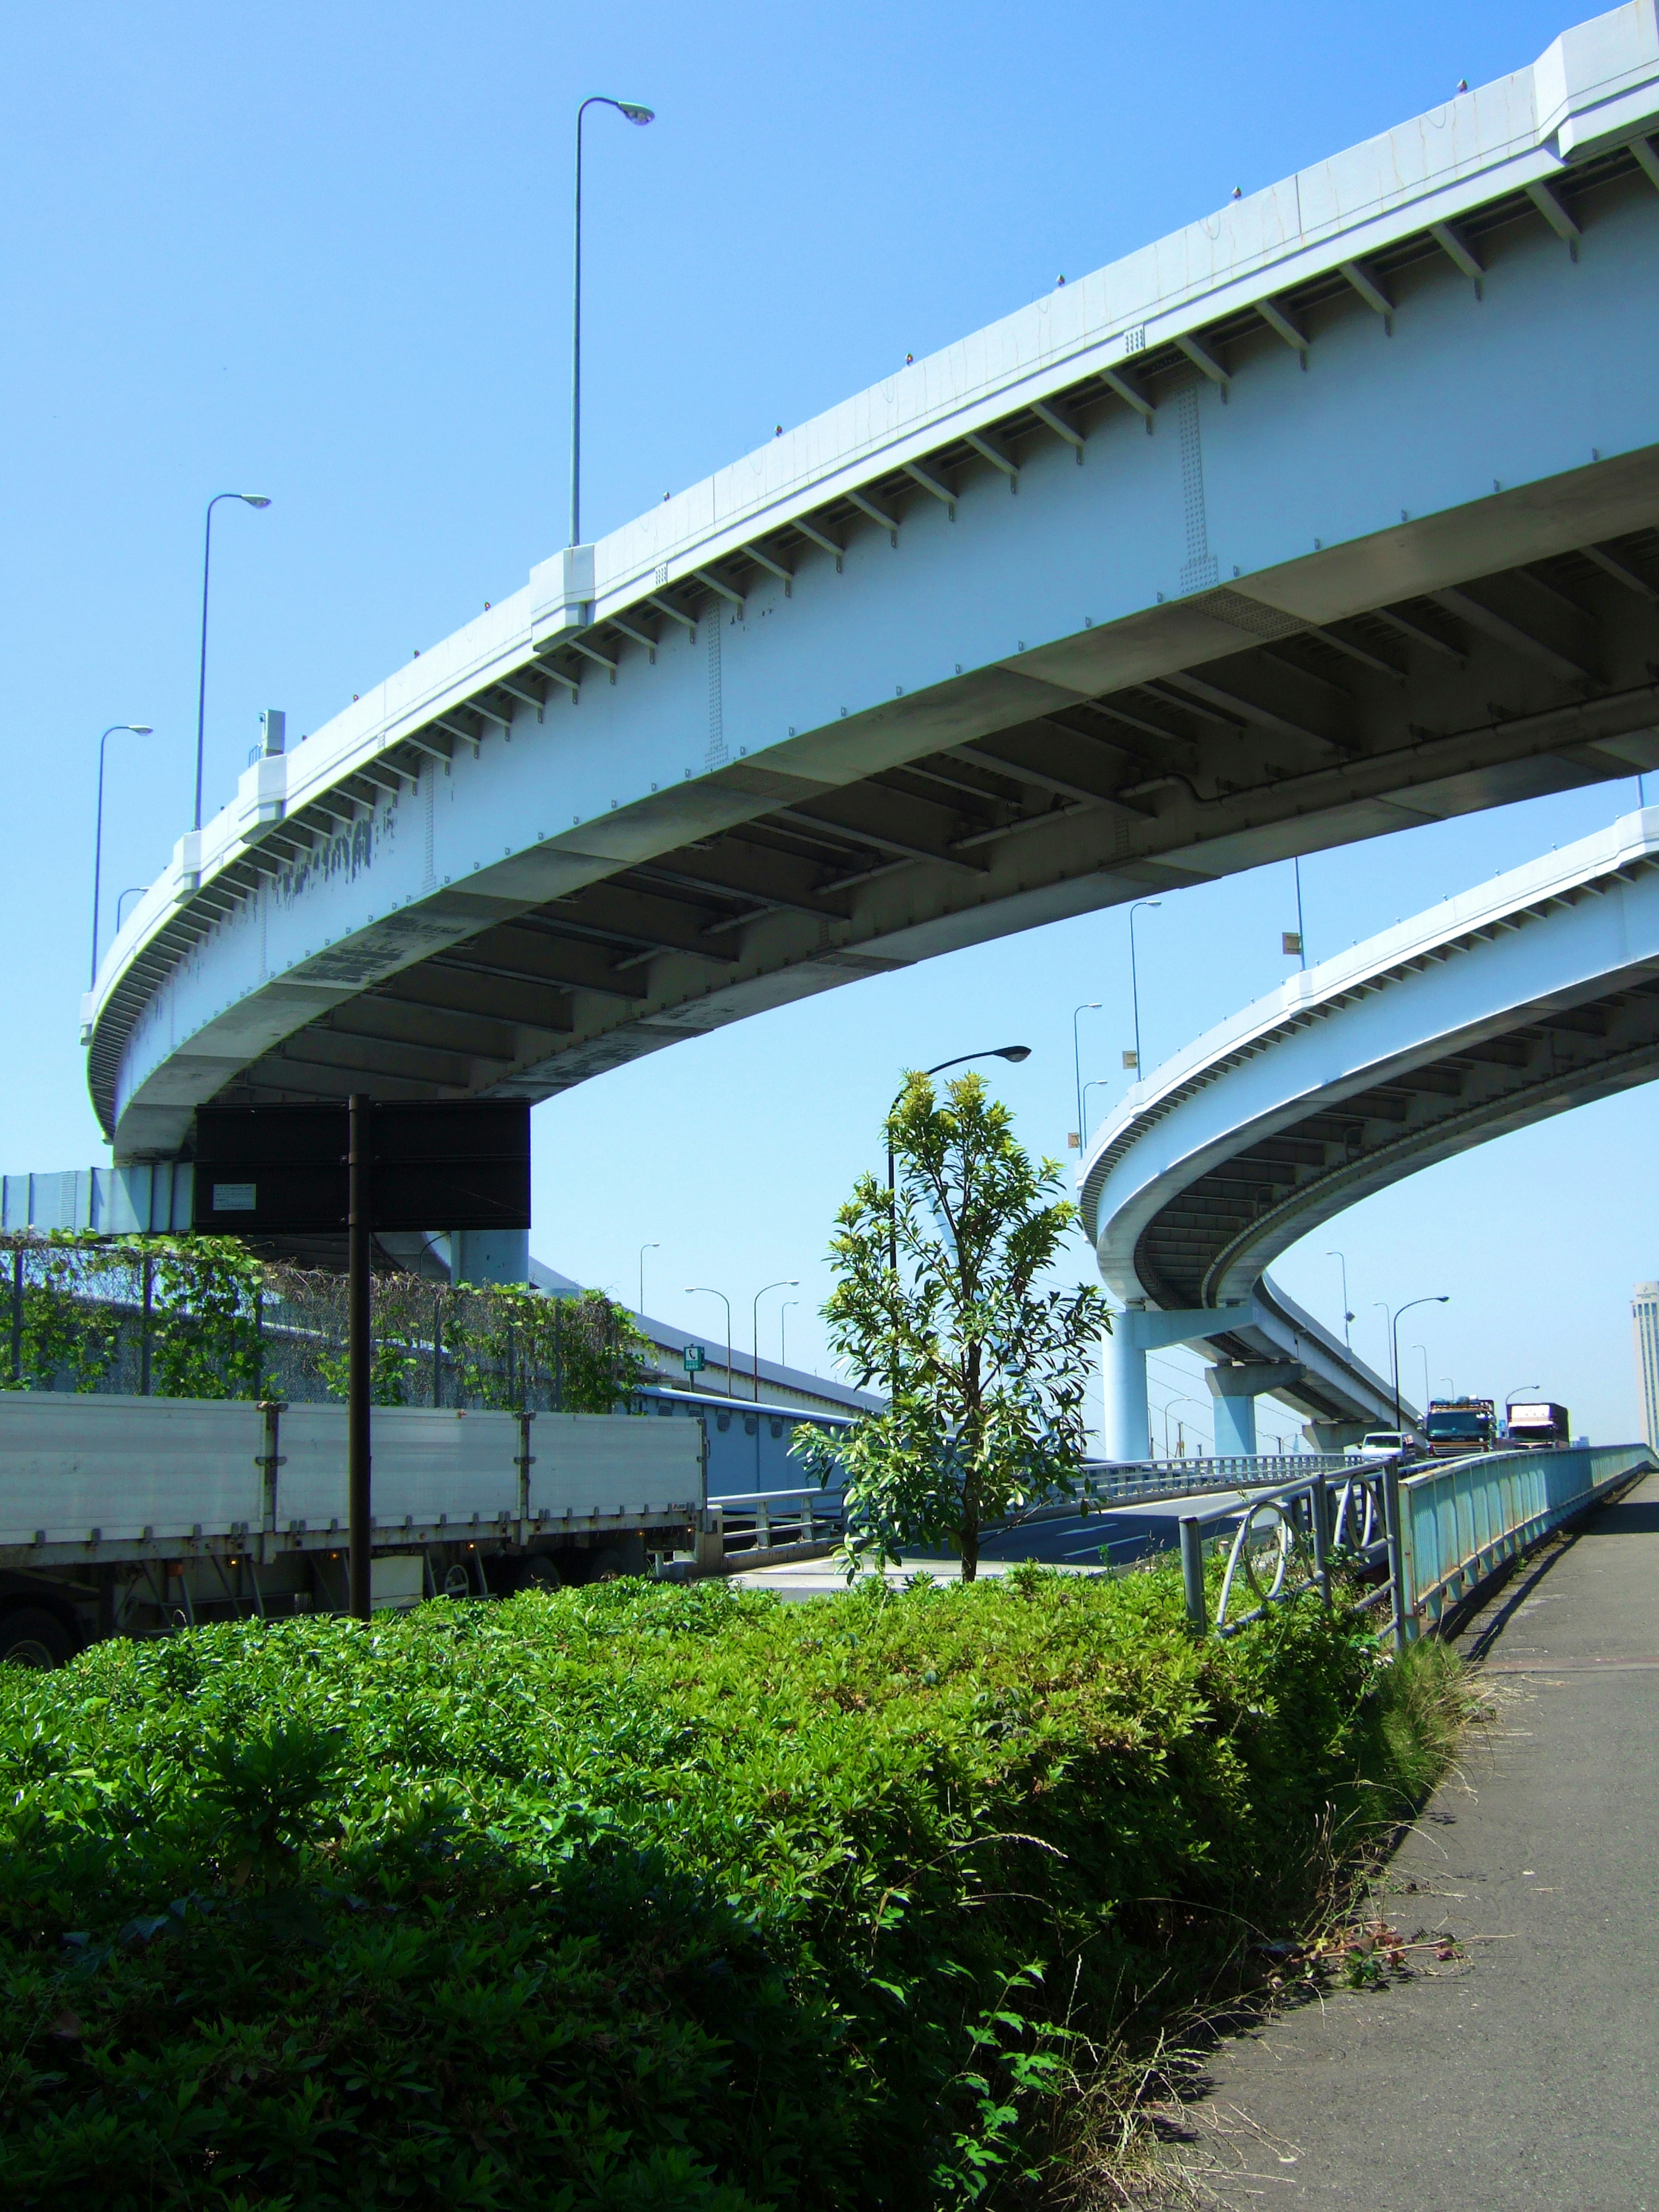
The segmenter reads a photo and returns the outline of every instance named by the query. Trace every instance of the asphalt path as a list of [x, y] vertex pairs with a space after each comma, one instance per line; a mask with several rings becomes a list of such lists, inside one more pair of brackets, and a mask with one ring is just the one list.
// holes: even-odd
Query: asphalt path
[[[1237, 1509], [1242, 1500], [1233, 1491], [1041, 1520], [986, 1538], [981, 1554], [981, 1574], [995, 1576], [1027, 1559], [1068, 1571], [1099, 1573], [1177, 1545], [1179, 1518], [1189, 1511], [1208, 1516]], [[734, 1586], [770, 1589], [786, 1598], [802, 1600], [846, 1588], [845, 1581], [823, 1558], [747, 1571], [732, 1575]], [[959, 1563], [952, 1554], [915, 1552], [886, 1571], [890, 1583], [900, 1583], [911, 1574], [925, 1571], [945, 1582], [960, 1579]]]
[[1498, 1718], [1473, 1730], [1462, 1767], [1437, 1792], [1379, 1883], [1377, 1905], [1402, 1935], [1449, 1933], [1463, 1955], [1444, 1965], [1421, 1951], [1422, 1974], [1371, 1992], [1338, 1994], [1290, 2009], [1261, 2032], [1225, 2043], [1212, 2061], [1212, 2092], [1184, 2116], [1212, 2201], [1240, 2212], [1277, 2205], [1380, 2212], [1659, 2212], [1659, 1913], [1654, 1900], [1659, 1797], [1659, 1478], [1650, 1478], [1534, 1561], [1460, 1640], [1481, 1668]]

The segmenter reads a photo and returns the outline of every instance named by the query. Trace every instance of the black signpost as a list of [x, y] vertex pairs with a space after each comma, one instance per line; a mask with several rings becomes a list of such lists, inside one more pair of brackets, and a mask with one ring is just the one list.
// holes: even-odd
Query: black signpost
[[523, 1231], [530, 1226], [530, 1108], [523, 1102], [389, 1103], [356, 1094], [342, 1104], [204, 1108], [198, 1110], [191, 1227], [198, 1233], [250, 1237], [343, 1233], [347, 1240], [349, 1316], [348, 1447], [349, 1609], [364, 1621], [371, 1613], [371, 1252], [375, 1231]]

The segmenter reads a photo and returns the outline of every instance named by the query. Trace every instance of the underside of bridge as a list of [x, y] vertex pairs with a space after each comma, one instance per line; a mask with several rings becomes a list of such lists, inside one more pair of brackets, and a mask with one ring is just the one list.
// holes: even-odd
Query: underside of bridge
[[754, 932], [768, 927], [762, 964], [775, 970], [823, 950], [844, 961], [846, 979], [881, 966], [882, 939], [961, 915], [960, 943], [1018, 924], [994, 909], [1021, 895], [1103, 872], [1133, 884], [1189, 883], [1254, 861], [1659, 765], [1659, 530], [1643, 528], [1324, 625], [1306, 624], [1225, 589], [1186, 605], [1183, 617], [1233, 632], [1233, 648], [1170, 673], [1013, 720], [951, 743], [880, 768], [830, 793], [805, 793], [515, 915], [386, 979], [283, 1041], [225, 1090], [227, 1100], [334, 1097], [368, 1081], [383, 1095], [471, 1095], [544, 1066], [541, 1093], [594, 1072], [593, 1055], [572, 1049], [580, 1034], [611, 1037], [605, 1065], [672, 1040], [658, 1027], [624, 1040], [617, 1031], [653, 996], [662, 959], [694, 963], [714, 986], [753, 972]]
[[[1437, 222], [1137, 355], [1133, 369], [1079, 363], [1077, 380], [789, 518], [594, 622], [533, 641], [459, 702], [392, 735], [181, 892], [117, 974], [89, 1028], [88, 1078], [100, 1116], [124, 1158], [164, 1157], [185, 1147], [196, 1103], [329, 1098], [366, 1088], [384, 1097], [547, 1097], [651, 1050], [787, 1000], [1031, 925], [1359, 838], [1659, 766], [1659, 446], [1642, 446], [1522, 484], [1469, 487], [1458, 503], [1224, 582], [1212, 557], [1189, 559], [1180, 595], [1009, 654], [998, 636], [977, 666], [801, 733], [749, 729], [750, 758], [721, 747], [682, 782], [642, 785], [568, 829], [556, 730], [611, 728], [575, 696], [645, 701], [688, 644], [735, 669], [748, 633], [774, 637], [834, 574], [914, 543], [957, 502], [1024, 490], [1001, 514], [1038, 514], [1056, 468], [1100, 500], [1087, 525], [1097, 539], [1121, 527], [1110, 474], [1154, 428], [1197, 467], [1199, 402], [1239, 422], [1253, 370], [1292, 409], [1323, 386], [1293, 372], [1375, 333], [1432, 323], [1449, 296], [1592, 252], [1599, 236], [1646, 239], [1659, 216], [1659, 156], [1644, 142], [1577, 162], [1553, 185], [1505, 191], [1450, 224]], [[268, 899], [313, 909], [399, 811], [431, 824], [431, 792], [470, 792], [496, 760], [525, 764], [526, 739], [539, 781], [514, 789], [553, 823], [457, 864], [484, 872], [362, 895], [378, 908], [251, 975], [155, 1014], [173, 981]], [[1232, 1178], [1248, 1206], [1287, 1163], [1321, 1168], [1357, 1122], [1304, 1132]], [[1371, 1132], [1484, 1078], [1486, 1063], [1445, 1072], [1357, 1121]], [[1201, 1295], [1206, 1258], [1175, 1240], [1152, 1261], [1179, 1300]], [[177, 1041], [122, 1078], [146, 1019]], [[1544, 1027], [1493, 1059], [1558, 1048]]]
[[1135, 1243], [1135, 1273], [1160, 1307], [1210, 1306], [1262, 1264], [1255, 1255], [1273, 1251], [1372, 1190], [1485, 1139], [1650, 1079], [1659, 1073], [1659, 975], [1572, 1005], [1540, 1003], [1501, 1032], [1476, 1039], [1316, 1110], [1242, 1149], [1223, 1164], [1200, 1174], [1158, 1212]]

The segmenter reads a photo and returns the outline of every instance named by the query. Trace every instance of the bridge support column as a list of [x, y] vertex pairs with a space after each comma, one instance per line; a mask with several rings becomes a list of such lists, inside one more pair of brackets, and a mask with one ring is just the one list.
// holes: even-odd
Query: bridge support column
[[1103, 1344], [1103, 1443], [1108, 1460], [1134, 1462], [1158, 1455], [1152, 1437], [1145, 1364], [1146, 1352], [1217, 1334], [1237, 1318], [1227, 1309], [1158, 1310], [1134, 1304], [1113, 1315], [1111, 1330]]
[[529, 1280], [528, 1231], [465, 1231], [450, 1232], [451, 1282], [481, 1285], [525, 1285]]
[[1103, 1446], [1106, 1457], [1115, 1461], [1135, 1461], [1149, 1455], [1150, 1417], [1147, 1397], [1145, 1351], [1137, 1336], [1134, 1323], [1146, 1317], [1133, 1309], [1114, 1316], [1113, 1331], [1102, 1340], [1104, 1394]]
[[1295, 1382], [1303, 1374], [1299, 1363], [1216, 1364], [1206, 1370], [1206, 1381], [1212, 1397], [1215, 1427], [1215, 1447], [1218, 1456], [1255, 1455], [1257, 1448], [1255, 1400], [1259, 1395]]

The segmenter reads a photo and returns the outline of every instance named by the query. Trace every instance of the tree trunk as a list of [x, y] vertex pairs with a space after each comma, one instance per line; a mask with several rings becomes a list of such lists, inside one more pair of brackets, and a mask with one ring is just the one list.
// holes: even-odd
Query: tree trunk
[[962, 1579], [964, 1583], [972, 1583], [976, 1578], [979, 1554], [980, 1528], [977, 1520], [964, 1522], [962, 1534], [961, 1553], [961, 1567]]

